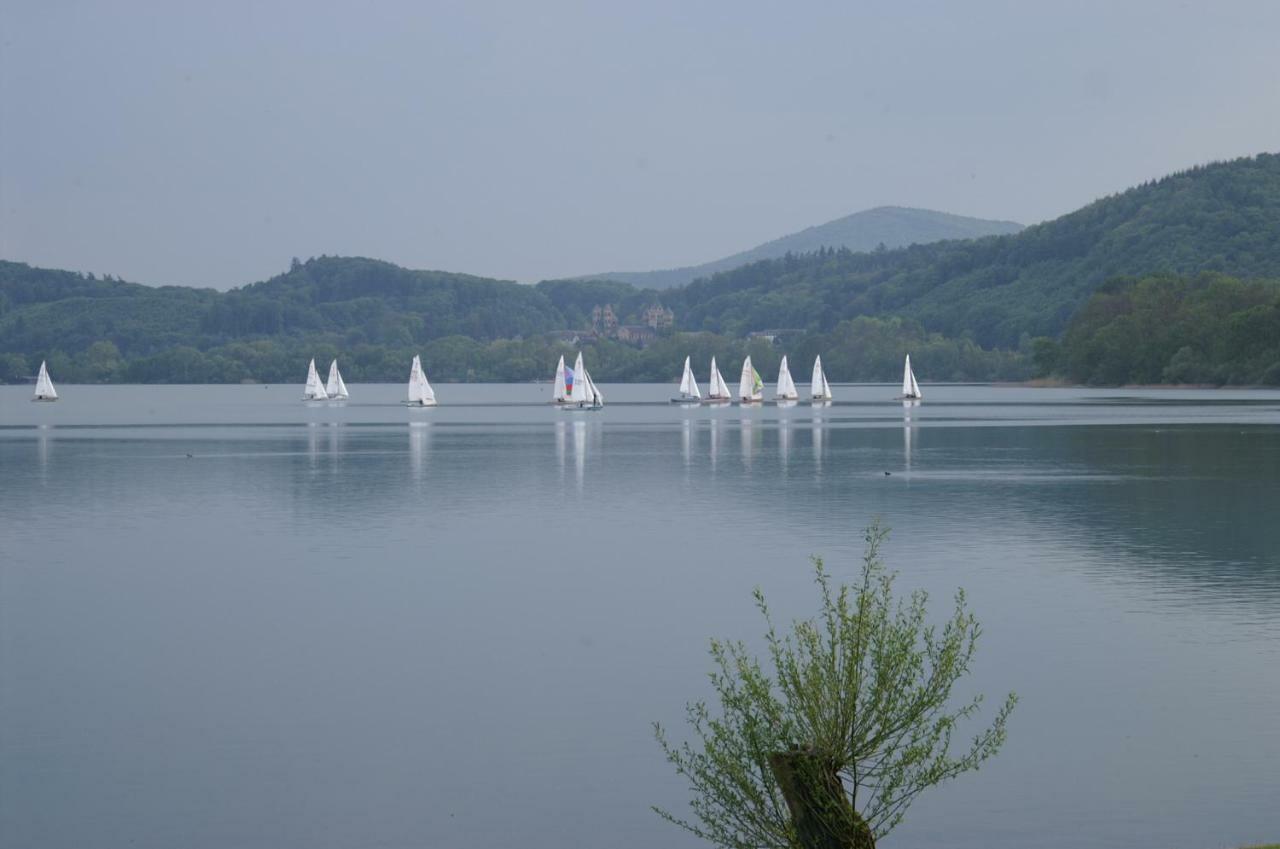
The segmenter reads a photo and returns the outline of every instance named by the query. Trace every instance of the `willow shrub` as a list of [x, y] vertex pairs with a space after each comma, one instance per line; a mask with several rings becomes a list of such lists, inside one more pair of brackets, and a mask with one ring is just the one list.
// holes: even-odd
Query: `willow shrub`
[[654, 732], [670, 763], [690, 783], [692, 816], [685, 818], [655, 807], [661, 817], [716, 845], [732, 849], [840, 847], [871, 847], [901, 822], [910, 804], [923, 790], [976, 768], [1000, 749], [1017, 695], [1010, 692], [990, 723], [957, 754], [951, 754], [953, 732], [977, 715], [983, 696], [955, 703], [952, 689], [969, 671], [981, 630], [959, 590], [951, 617], [939, 628], [926, 622], [928, 596], [923, 590], [895, 599], [894, 577], [881, 562], [880, 547], [888, 532], [877, 525], [868, 528], [859, 584], [836, 586], [820, 559], [813, 560], [822, 609], [815, 619], [794, 622], [785, 634], [775, 629], [762, 591], [755, 590], [755, 601], [766, 622], [767, 665], [748, 652], [744, 643], [712, 640], [710, 651], [715, 668], [710, 677], [719, 704], [717, 710], [703, 700], [686, 706], [694, 742], [673, 743], [657, 723]]

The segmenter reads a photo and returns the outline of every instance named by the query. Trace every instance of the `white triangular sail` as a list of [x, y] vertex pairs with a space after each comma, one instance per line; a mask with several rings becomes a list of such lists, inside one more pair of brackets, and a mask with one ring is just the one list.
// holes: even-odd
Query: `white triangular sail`
[[826, 401], [832, 398], [829, 384], [822, 368], [820, 355], [815, 358], [811, 382], [811, 396], [813, 401]]
[[790, 373], [787, 356], [785, 354], [781, 360], [776, 389], [776, 398], [780, 400], [796, 400], [798, 396], [795, 384]]
[[407, 392], [407, 404], [421, 406], [429, 406], [437, 404], [434, 392], [428, 381], [421, 364], [419, 355], [413, 358]]
[[905, 358], [903, 384], [903, 397], [910, 399], [922, 399], [922, 394], [911, 366], [910, 356], [908, 353]]
[[349, 394], [338, 367], [336, 358], [331, 363], [327, 383], [325, 388], [328, 396], [332, 399], [347, 399]]
[[715, 372], [717, 380], [718, 392], [718, 398], [731, 399], [731, 393], [723, 376], [717, 368]]
[[750, 356], [747, 356], [743, 364], [739, 385], [739, 400], [743, 402], [750, 402], [761, 401], [763, 397], [763, 382], [759, 374], [753, 367]]
[[303, 399], [308, 401], [321, 400], [327, 400], [329, 397], [319, 377], [316, 367], [314, 358], [312, 358], [309, 364], [307, 379], [304, 389]]
[[587, 406], [603, 407], [604, 403], [604, 397], [602, 393], [594, 382], [589, 373], [584, 367], [582, 373], [586, 389]]
[[679, 390], [683, 399], [694, 400], [701, 400], [701, 394], [699, 389], [691, 367], [691, 358], [687, 356], [684, 364], [684, 368]]
[[717, 366], [715, 358], [712, 356], [709, 381], [710, 385], [709, 388], [708, 399], [724, 401], [730, 400], [731, 396], [726, 383], [720, 371]]
[[580, 405], [588, 402], [588, 383], [585, 377], [585, 370], [583, 362], [583, 355], [579, 351], [572, 372], [572, 385], [569, 392], [569, 402]]
[[48, 374], [46, 362], [42, 361], [38, 374], [33, 400], [46, 401], [52, 401], [57, 400], [58, 396], [56, 391]]
[[553, 403], [562, 403], [568, 401], [568, 392], [566, 386], [566, 368], [563, 355], [559, 359], [556, 370], [553, 394]]

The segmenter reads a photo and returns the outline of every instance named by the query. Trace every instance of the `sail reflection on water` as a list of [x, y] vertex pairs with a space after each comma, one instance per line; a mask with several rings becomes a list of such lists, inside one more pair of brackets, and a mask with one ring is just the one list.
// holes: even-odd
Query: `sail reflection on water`
[[562, 419], [555, 422], [554, 431], [555, 429], [556, 454], [560, 480], [563, 482], [565, 473], [566, 459], [567, 422]]
[[309, 422], [307, 426], [307, 441], [308, 457], [310, 464], [313, 469], [318, 467], [320, 450], [320, 424], [317, 422]]
[[904, 443], [904, 466], [907, 473], [911, 472], [912, 458], [913, 426], [910, 415], [904, 417], [903, 435]]
[[587, 447], [587, 426], [584, 420], [574, 420], [573, 426], [574, 461], [577, 488], [580, 493], [584, 483]]
[[419, 481], [422, 477], [427, 463], [427, 456], [429, 452], [430, 430], [431, 422], [419, 421], [412, 421], [408, 423], [409, 433], [409, 457], [411, 478], [415, 481]]
[[345, 437], [345, 433], [340, 422], [329, 422], [327, 429], [327, 448], [332, 467], [336, 467], [343, 454], [343, 444]]
[[49, 426], [42, 424], [37, 430], [36, 446], [37, 448], [37, 457], [42, 477], [47, 472], [50, 459], [50, 452], [52, 439]]
[[710, 420], [709, 451], [711, 469], [713, 473], [716, 471], [722, 437], [723, 423], [719, 417], [715, 417]]

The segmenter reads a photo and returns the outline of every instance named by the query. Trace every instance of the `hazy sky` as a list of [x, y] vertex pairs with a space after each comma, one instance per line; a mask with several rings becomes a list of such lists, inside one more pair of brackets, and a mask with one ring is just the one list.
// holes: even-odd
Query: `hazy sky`
[[679, 2], [96, 2], [0, 0], [0, 258], [117, 275], [139, 282], [229, 287], [263, 279], [287, 268], [291, 256], [358, 253], [407, 265], [526, 280], [610, 270], [641, 270], [707, 261], [795, 230], [876, 205], [897, 204], [1032, 223], [1059, 215], [1104, 195], [1194, 163], [1280, 149], [1280, 3], [1066, 2], [813, 3]]

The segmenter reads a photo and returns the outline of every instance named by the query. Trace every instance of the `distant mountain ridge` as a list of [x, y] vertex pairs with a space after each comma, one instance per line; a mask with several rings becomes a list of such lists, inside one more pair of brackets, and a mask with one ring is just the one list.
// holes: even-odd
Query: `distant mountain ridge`
[[826, 252], [762, 261], [728, 271], [663, 294], [663, 302], [677, 313], [677, 327], [740, 335], [775, 326], [824, 330], [860, 316], [902, 317], [949, 336], [973, 338], [982, 347], [1016, 348], [1024, 338], [1058, 335], [1078, 309], [1110, 278], [1158, 274], [1189, 275], [1210, 272], [1248, 279], [1280, 279], [1280, 154], [1267, 154], [1193, 167], [1103, 198], [1073, 212], [1010, 235], [922, 244], [881, 253]]
[[871, 252], [881, 245], [890, 249], [954, 239], [968, 239], [1016, 233], [1024, 229], [1023, 225], [1010, 221], [987, 220], [922, 209], [893, 206], [881, 206], [852, 214], [781, 237], [724, 258], [693, 266], [642, 272], [610, 272], [585, 276], [581, 279], [602, 279], [629, 283], [640, 288], [664, 289], [683, 285], [694, 280], [761, 260], [781, 258], [788, 254], [810, 253], [821, 248], [846, 248], [854, 252]]

